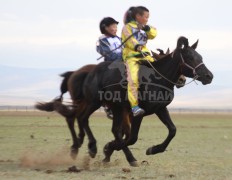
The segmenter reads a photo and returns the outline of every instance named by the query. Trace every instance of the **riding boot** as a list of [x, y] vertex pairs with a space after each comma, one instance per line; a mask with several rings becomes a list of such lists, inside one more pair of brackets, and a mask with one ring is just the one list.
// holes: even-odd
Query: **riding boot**
[[132, 108], [132, 112], [134, 117], [140, 116], [144, 114], [145, 112], [143, 109], [138, 106], [136, 106]]

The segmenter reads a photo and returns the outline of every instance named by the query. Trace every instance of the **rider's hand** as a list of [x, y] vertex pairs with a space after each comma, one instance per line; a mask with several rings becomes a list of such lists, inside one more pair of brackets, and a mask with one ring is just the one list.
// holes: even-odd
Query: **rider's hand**
[[136, 49], [136, 51], [141, 52], [143, 47], [142, 45], [138, 45]]
[[150, 31], [150, 26], [148, 25], [144, 25], [146, 26], [143, 26], [142, 30], [146, 31]]

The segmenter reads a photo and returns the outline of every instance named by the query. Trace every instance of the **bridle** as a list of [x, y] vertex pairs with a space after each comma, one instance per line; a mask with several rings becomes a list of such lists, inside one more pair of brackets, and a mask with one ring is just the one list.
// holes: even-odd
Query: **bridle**
[[204, 63], [202, 62], [200, 63], [194, 68], [185, 62], [185, 61], [181, 53], [180, 54], [180, 55], [182, 62], [183, 65], [189, 68], [193, 71], [193, 75], [196, 76], [200, 77], [198, 74], [197, 76], [196, 69], [202, 65], [204, 65]]
[[[146, 59], [146, 60], [154, 71], [167, 81], [172, 84], [174, 85], [178, 85], [185, 86], [193, 82], [193, 81], [197, 84], [195, 81], [198, 77], [201, 77], [196, 73], [196, 69], [202, 65], [204, 65], [204, 63], [202, 62], [200, 63], [194, 68], [185, 62], [185, 61], [181, 53], [180, 54], [181, 59], [182, 63], [181, 65], [180, 63], [180, 66], [183, 65], [189, 68], [193, 71], [193, 74], [194, 76], [190, 82], [183, 84], [185, 85], [178, 83], [174, 82], [169, 79], [162, 74], [153, 66], [151, 62]], [[171, 55], [172, 59], [173, 58], [175, 51], [173, 51]], [[142, 52], [140, 53], [144, 56], [142, 57], [146, 57], [146, 54]]]

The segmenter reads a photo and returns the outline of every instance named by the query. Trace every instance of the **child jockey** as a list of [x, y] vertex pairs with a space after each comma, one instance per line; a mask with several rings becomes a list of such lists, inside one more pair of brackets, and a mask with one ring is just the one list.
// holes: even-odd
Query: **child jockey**
[[[102, 34], [97, 42], [96, 51], [104, 57], [104, 61], [122, 61], [122, 56], [121, 39], [116, 35], [118, 22], [114, 19], [110, 17], [105, 17], [107, 18], [103, 18], [100, 23], [100, 30]], [[113, 117], [112, 111], [106, 106], [104, 106], [104, 109], [106, 113], [108, 118], [112, 119]]]
[[121, 39], [116, 35], [117, 31], [117, 27], [118, 23], [117, 21], [110, 17], [105, 17], [107, 18], [103, 18], [100, 23], [100, 30], [103, 35], [99, 37], [99, 39], [97, 42], [97, 46], [96, 48], [97, 52], [103, 56], [105, 61], [121, 61], [122, 59], [122, 48], [120, 47], [121, 43]]
[[145, 7], [140, 6], [136, 7], [131, 7], [126, 13], [124, 19], [124, 26], [122, 30], [122, 42], [126, 41], [124, 42], [123, 56], [123, 60], [125, 61], [127, 69], [128, 90], [128, 99], [130, 103], [132, 110], [133, 115], [136, 116], [142, 115], [146, 112], [138, 106], [138, 86], [139, 88], [138, 76], [139, 66], [138, 61], [145, 60], [149, 60], [147, 61], [153, 62], [154, 60], [150, 54], [149, 50], [147, 49], [146, 44], [148, 39], [153, 39], [156, 37], [157, 33], [156, 29], [148, 25], [147, 24], [149, 16], [149, 10]]

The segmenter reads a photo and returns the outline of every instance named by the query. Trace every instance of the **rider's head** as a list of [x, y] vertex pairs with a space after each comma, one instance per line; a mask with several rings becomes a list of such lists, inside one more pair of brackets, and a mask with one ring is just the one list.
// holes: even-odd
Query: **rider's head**
[[114, 19], [110, 17], [106, 17], [102, 19], [99, 26], [100, 26], [100, 30], [102, 34], [113, 36], [116, 36], [117, 30], [117, 28], [118, 22]]
[[126, 12], [124, 16], [124, 24], [126, 24], [132, 21], [137, 21], [139, 24], [146, 25], [149, 17], [149, 11], [146, 7], [142, 6], [139, 6], [135, 7], [130, 7]]

